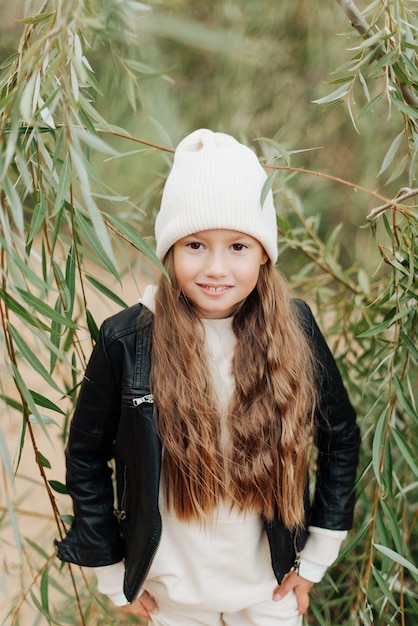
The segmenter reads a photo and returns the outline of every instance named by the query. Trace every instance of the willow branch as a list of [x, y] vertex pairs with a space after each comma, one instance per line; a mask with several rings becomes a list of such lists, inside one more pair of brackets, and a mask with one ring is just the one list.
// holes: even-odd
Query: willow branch
[[375, 219], [375, 218], [386, 210], [392, 208], [400, 208], [400, 204], [406, 200], [418, 195], [418, 188], [412, 189], [406, 187], [401, 189], [398, 195], [392, 200], [378, 207], [376, 207], [368, 214], [366, 220], [371, 221]]
[[[352, 0], [336, 0], [350, 21], [351, 24], [361, 36], [365, 40], [369, 37], [372, 31], [372, 28], [362, 14], [356, 5]], [[399, 80], [399, 86], [403, 95], [405, 102], [412, 106], [418, 106], [418, 96], [410, 87], [403, 82]], [[381, 58], [385, 53], [381, 46], [376, 44], [372, 47], [378, 51], [379, 58]]]
[[371, 27], [360, 11], [352, 0], [336, 0], [349, 19], [351, 24], [359, 33], [363, 38], [369, 34], [371, 30]]

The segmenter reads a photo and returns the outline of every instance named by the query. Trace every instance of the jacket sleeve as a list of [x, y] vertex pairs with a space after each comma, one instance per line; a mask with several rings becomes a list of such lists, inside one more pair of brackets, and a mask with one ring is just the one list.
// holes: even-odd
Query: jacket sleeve
[[120, 377], [113, 373], [119, 369], [110, 363], [105, 337], [106, 321], [100, 331], [97, 343], [90, 358], [80, 390], [74, 415], [71, 423], [68, 443], [66, 449], [66, 481], [68, 492], [73, 501], [74, 517], [73, 524], [66, 537], [62, 542], [56, 541], [57, 555], [61, 560], [85, 566], [103, 566], [118, 562], [123, 558], [123, 545], [114, 511], [114, 494], [111, 468], [109, 462], [113, 456], [113, 445], [116, 435], [120, 412]]
[[357, 425], [355, 412], [350, 402], [336, 363], [318, 326], [307, 304], [298, 300], [299, 309], [302, 314], [303, 324], [312, 344], [317, 364], [318, 406], [316, 414], [315, 442], [318, 450], [315, 492], [309, 522], [311, 526], [333, 530], [348, 530], [352, 526], [355, 497], [354, 490], [360, 443], [360, 433]]

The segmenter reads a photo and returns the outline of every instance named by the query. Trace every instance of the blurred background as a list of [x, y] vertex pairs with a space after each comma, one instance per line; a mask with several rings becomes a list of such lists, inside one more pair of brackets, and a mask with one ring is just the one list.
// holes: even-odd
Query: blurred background
[[[182, 137], [196, 128], [203, 127], [230, 133], [262, 152], [258, 139], [266, 137], [277, 142], [292, 154], [291, 165], [328, 174], [373, 190], [380, 186], [389, 197], [392, 189], [377, 177], [383, 158], [393, 138], [393, 128], [399, 126], [399, 112], [390, 115], [385, 99], [376, 106], [375, 113], [357, 121], [357, 133], [345, 104], [327, 108], [314, 102], [334, 90], [335, 70], [351, 57], [350, 46], [359, 45], [353, 30], [336, 0], [296, 0], [280, 3], [270, 0], [261, 3], [254, 0], [215, 0], [203, 3], [190, 0], [148, 3], [153, 9], [139, 16], [136, 41], [121, 41], [118, 54], [134, 46], [139, 69], [143, 71], [135, 93], [118, 63], [114, 48], [94, 45], [88, 56], [101, 89], [94, 104], [106, 120], [125, 129], [134, 136], [163, 145], [175, 146]], [[342, 254], [362, 265], [373, 262], [370, 240], [361, 228], [368, 212], [376, 203], [365, 194], [353, 192], [351, 188], [313, 176], [296, 176], [295, 187], [307, 215], [317, 215], [326, 230], [339, 223], [343, 223]], [[148, 185], [158, 185], [166, 171], [159, 155], [138, 151], [122, 158], [94, 164], [98, 170], [104, 169], [110, 185], [128, 195], [133, 205], [147, 212], [141, 221], [142, 234], [152, 234], [152, 217], [156, 207], [147, 207]], [[18, 20], [24, 15], [35, 13], [42, 3], [17, 0], [0, 4], [0, 55], [3, 60], [14, 52], [24, 27]], [[366, 103], [363, 93], [353, 94], [356, 116]], [[136, 145], [127, 146], [126, 140], [115, 140], [115, 147], [135, 151]]]

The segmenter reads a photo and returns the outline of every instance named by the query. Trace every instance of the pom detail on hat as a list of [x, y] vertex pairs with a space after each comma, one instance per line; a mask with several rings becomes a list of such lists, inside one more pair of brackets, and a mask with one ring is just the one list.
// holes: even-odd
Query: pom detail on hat
[[179, 144], [175, 152], [173, 166], [165, 184], [160, 209], [156, 219], [155, 232], [157, 245], [156, 252], [159, 259], [163, 260], [170, 247], [177, 241], [190, 234], [209, 229], [230, 229], [250, 235], [260, 242], [273, 263], [278, 259], [276, 214], [271, 190], [267, 195], [261, 207], [261, 194], [266, 179], [266, 175], [255, 153], [249, 148], [239, 142], [231, 136], [223, 133], [215, 133], [207, 129], [200, 129], [185, 137]]

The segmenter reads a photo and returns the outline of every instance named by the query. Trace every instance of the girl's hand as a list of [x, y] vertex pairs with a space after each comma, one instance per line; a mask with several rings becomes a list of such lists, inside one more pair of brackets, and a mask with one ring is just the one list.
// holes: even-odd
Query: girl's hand
[[282, 582], [283, 583], [274, 589], [273, 596], [273, 600], [278, 601], [284, 597], [289, 591], [294, 590], [297, 599], [299, 615], [303, 615], [307, 611], [309, 604], [309, 593], [314, 583], [299, 576], [295, 571], [290, 571], [285, 577]]
[[131, 603], [121, 608], [123, 612], [132, 614], [139, 617], [149, 619], [152, 614], [158, 613], [158, 607], [155, 601], [151, 595], [145, 590], [142, 594]]

